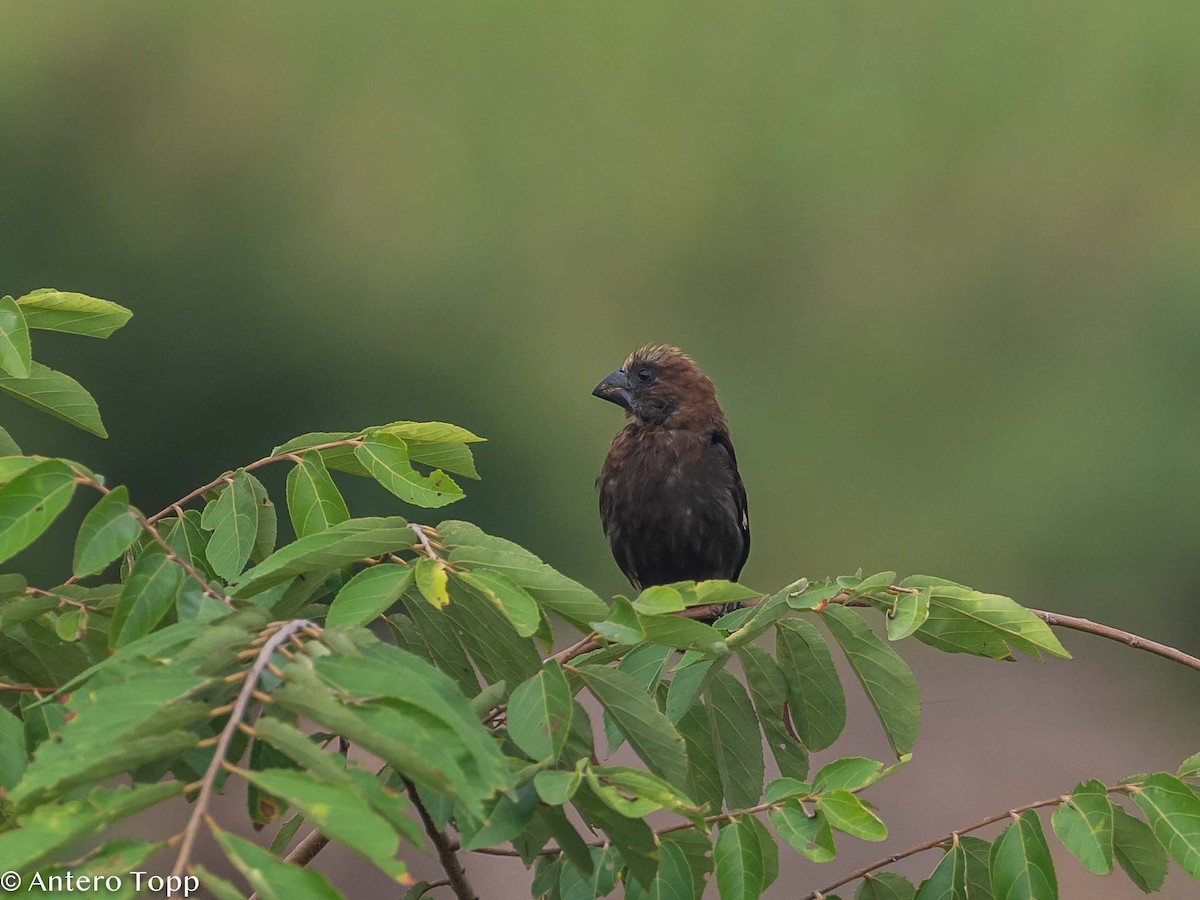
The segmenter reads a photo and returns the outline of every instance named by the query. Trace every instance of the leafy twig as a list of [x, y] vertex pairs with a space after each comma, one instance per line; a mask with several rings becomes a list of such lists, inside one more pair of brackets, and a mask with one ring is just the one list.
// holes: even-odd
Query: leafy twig
[[182, 875], [187, 868], [192, 848], [211, 799], [216, 779], [222, 767], [230, 744], [244, 716], [250, 701], [256, 692], [258, 680], [276, 649], [288, 640], [291, 635], [314, 625], [310, 620], [296, 619], [283, 624], [266, 640], [258, 651], [244, 681], [243, 685], [231, 707], [228, 720], [221, 732], [214, 749], [212, 760], [199, 784], [199, 789], [191, 815], [183, 831], [178, 855], [172, 873], [175, 877]]
[[[969, 825], [937, 838], [927, 841], [863, 867], [820, 889], [805, 895], [801, 900], [818, 900], [829, 892], [900, 860], [937, 847], [953, 840], [959, 835], [972, 832], [1026, 811], [1057, 805], [1068, 799], [1064, 794], [1030, 803], [991, 815]], [[1110, 793], [1121, 793], [1130, 792], [1140, 786], [1137, 782], [1107, 786], [1105, 790]]]
[[[344, 446], [353, 446], [362, 442], [363, 438], [360, 434], [354, 437], [298, 449], [284, 454], [267, 456], [241, 467], [246, 472], [277, 462], [289, 459], [297, 455]], [[179, 507], [201, 496], [208, 491], [218, 487], [229, 477], [227, 473], [223, 473], [208, 483], [195, 489], [148, 518], [148, 523], [153, 524], [172, 512], [175, 507]]]

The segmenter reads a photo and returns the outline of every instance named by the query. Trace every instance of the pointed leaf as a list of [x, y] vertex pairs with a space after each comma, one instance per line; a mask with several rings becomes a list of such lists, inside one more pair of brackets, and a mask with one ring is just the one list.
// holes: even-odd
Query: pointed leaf
[[853, 794], [845, 790], [834, 790], [821, 795], [817, 800], [817, 808], [824, 813], [831, 826], [852, 836], [869, 841], [881, 841], [887, 838], [887, 829], [883, 822]]
[[1066, 848], [1093, 874], [1103, 875], [1113, 871], [1113, 808], [1104, 785], [1100, 781], [1092, 780], [1077, 786], [1068, 800], [1062, 803], [1052, 816], [1052, 829]]
[[29, 405], [101, 438], [106, 438], [107, 434], [94, 399], [76, 380], [33, 360], [30, 375], [23, 379], [0, 373], [0, 390], [5, 392]]
[[586, 665], [574, 670], [582, 679], [585, 685], [611, 716], [616, 725], [638, 755], [654, 773], [676, 786], [687, 787], [687, 763], [682, 736], [637, 682], [628, 674], [595, 665]]
[[126, 487], [118, 486], [100, 499], [84, 518], [75, 544], [73, 568], [74, 574], [79, 577], [98, 573], [130, 547], [141, 531], [140, 525], [128, 502], [128, 492]]
[[129, 309], [112, 302], [77, 293], [60, 291], [50, 288], [43, 288], [21, 297], [17, 301], [23, 312], [29, 327], [99, 338], [106, 338], [126, 324], [133, 315]]
[[893, 873], [886, 872], [866, 876], [853, 897], [857, 900], [914, 900], [916, 889], [914, 885], [906, 879]]
[[28, 378], [31, 371], [31, 352], [28, 328], [21, 310], [11, 296], [0, 297], [0, 370], [18, 379]]
[[380, 555], [411, 544], [412, 532], [402, 517], [367, 518], [347, 520], [318, 533], [309, 535], [279, 549], [265, 560], [241, 575], [234, 593], [240, 597], [251, 596], [301, 574], [324, 569], [334, 569], [363, 558]]
[[788, 685], [789, 707], [796, 730], [809, 751], [821, 750], [831, 745], [844, 728], [846, 716], [845, 699], [840, 680], [827, 645], [815, 627], [801, 618], [780, 621], [777, 632], [776, 655]]
[[403, 883], [409, 880], [405, 864], [394, 859], [399, 844], [396, 833], [385, 819], [372, 809], [365, 800], [346, 787], [319, 781], [307, 773], [291, 769], [268, 769], [264, 770], [242, 770], [243, 777], [261, 790], [285, 800], [325, 835], [359, 854], [374, 864], [396, 881]]
[[802, 853], [814, 862], [824, 862], [835, 858], [836, 851], [829, 821], [822, 810], [817, 809], [811, 817], [807, 815], [798, 801], [789, 801], [783, 805], [769, 811], [768, 818], [780, 837], [794, 849]]
[[286, 499], [290, 518], [298, 539], [317, 533], [350, 518], [346, 504], [318, 453], [308, 453], [300, 457], [296, 465], [288, 474], [286, 486]]
[[955, 842], [945, 854], [929, 878], [920, 886], [915, 900], [968, 900], [967, 885], [967, 872], [968, 862], [966, 854], [960, 843]]
[[537, 633], [541, 619], [536, 601], [527, 591], [503, 573], [484, 569], [478, 569], [467, 572], [458, 572], [455, 576], [490, 602], [500, 611], [521, 637], [529, 637]]
[[920, 720], [920, 693], [911, 670], [893, 650], [870, 630], [863, 618], [851, 610], [838, 606], [829, 606], [822, 614], [835, 639], [840, 644], [874, 708], [897, 755], [908, 753], [913, 749]]
[[782, 672], [771, 657], [759, 647], [748, 644], [737, 651], [746, 675], [751, 697], [769, 747], [783, 775], [800, 779], [807, 777], [809, 766], [807, 750], [789, 731], [783, 719], [787, 714], [787, 682]]
[[75, 476], [67, 466], [58, 460], [46, 460], [17, 475], [0, 490], [0, 562], [9, 559], [37, 539], [68, 505], [75, 489]]
[[926, 587], [914, 593], [902, 593], [897, 595], [893, 609], [885, 620], [889, 640], [896, 641], [912, 635], [925, 623], [929, 616], [931, 588]]
[[716, 759], [726, 801], [731, 809], [752, 807], [760, 801], [763, 789], [764, 767], [761, 739], [753, 706], [740, 682], [726, 670], [714, 673], [705, 692], [705, 703]]
[[333, 600], [326, 617], [326, 626], [342, 625], [346, 626], [365, 625], [392, 607], [411, 586], [414, 580], [414, 567], [390, 563], [383, 563], [362, 570], [346, 583]]
[[262, 900], [288, 900], [295, 897], [311, 898], [311, 900], [341, 900], [341, 896], [320, 873], [285, 862], [257, 845], [210, 823], [210, 829], [231, 863], [242, 875]]
[[1056, 875], [1048, 847], [1036, 812], [1028, 809], [1012, 822], [999, 836], [993, 844], [990, 857], [990, 865], [994, 895], [1007, 900], [1057, 900], [1058, 890]]
[[1144, 893], [1156, 892], [1161, 888], [1167, 871], [1167, 857], [1166, 852], [1148, 825], [1129, 814], [1121, 807], [1114, 804], [1114, 854], [1117, 861], [1133, 883]]
[[1133, 790], [1133, 799], [1146, 818], [1158, 841], [1184, 870], [1194, 879], [1200, 881], [1200, 799], [1192, 789], [1173, 775], [1158, 772], [1145, 779], [1140, 789]]
[[170, 609], [184, 573], [159, 546], [154, 545], [140, 555], [123, 586], [109, 631], [109, 649], [117, 649], [148, 634]]
[[721, 828], [714, 850], [715, 875], [720, 900], [758, 900], [764, 888], [764, 873], [761, 847], [755, 830], [747, 822], [736, 820]]
[[441, 507], [464, 497], [461, 488], [447, 475], [436, 469], [428, 476], [423, 476], [412, 467], [406, 443], [402, 439], [386, 433], [378, 433], [368, 438], [354, 449], [355, 457], [377, 482], [404, 501], [416, 505], [429, 508]]
[[202, 528], [212, 532], [206, 551], [207, 558], [214, 572], [226, 581], [231, 581], [239, 575], [249, 559], [254, 546], [257, 532], [258, 512], [254, 490], [247, 473], [239, 469], [217, 499], [205, 507], [202, 518]]
[[510, 696], [507, 713], [508, 733], [514, 743], [534, 760], [556, 760], [561, 753], [569, 732], [573, 709], [573, 697], [568, 683], [556, 661], [551, 660], [544, 665], [539, 673], [516, 688]]

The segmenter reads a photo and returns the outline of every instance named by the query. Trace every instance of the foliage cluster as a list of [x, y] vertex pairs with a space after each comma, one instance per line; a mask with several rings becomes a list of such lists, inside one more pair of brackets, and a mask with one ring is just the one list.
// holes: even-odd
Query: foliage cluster
[[[44, 589], [13, 573], [0, 579], [0, 866], [24, 873], [123, 874], [142, 866], [195, 875], [217, 897], [340, 897], [326, 877], [306, 866], [328, 840], [343, 844], [418, 897], [442, 887], [473, 897], [459, 856], [474, 851], [514, 856], [530, 869], [534, 897], [696, 898], [713, 882], [722, 900], [758, 898], [778, 877], [780, 843], [818, 864], [836, 859], [836, 836], [884, 842], [888, 827], [864, 793], [910, 760], [920, 721], [919, 686], [893, 643], [911, 638], [947, 652], [994, 658], [1069, 656], [1043, 618], [1012, 600], [939, 578], [882, 573], [794, 583], [767, 595], [727, 582], [680, 583], [606, 601], [519, 546], [457, 519], [424, 526], [399, 515], [352, 518], [333, 475], [372, 479], [409, 507], [436, 509], [463, 497], [459, 479], [476, 479], [472, 432], [446, 423], [402, 421], [355, 431], [305, 434], [148, 516], [131, 503], [129, 491], [72, 460], [27, 455], [0, 429], [0, 562], [8, 561], [43, 534], [77, 494], [96, 497], [77, 534], [69, 579]], [[900, 855], [940, 848], [942, 857], [920, 885], [884, 870], [892, 859], [844, 877], [815, 898], [854, 882], [860, 899], [1056, 898], [1056, 876], [1038, 809], [1053, 807], [1051, 831], [1091, 873], [1107, 874], [1118, 865], [1143, 892], [1161, 887], [1170, 857], [1200, 881], [1199, 753], [1173, 773], [1142, 774], [1112, 786], [1085, 780], [1067, 795], [1017, 807]], [[77, 381], [31, 360], [30, 328], [105, 338], [127, 321], [128, 309], [80, 294], [42, 291], [0, 301], [0, 390], [103, 437], [97, 405]], [[896, 759], [838, 758], [811, 767], [810, 754], [830, 748], [846, 724], [846, 701], [834, 653], [843, 655], [875, 711]], [[184, 830], [166, 838], [103, 840], [111, 824], [182, 796], [192, 804]], [[249, 820], [264, 839], [252, 841], [209, 815], [211, 797], [241, 781]], [[252, 471], [272, 464], [289, 465], [285, 503], [294, 539], [282, 541], [276, 505]], [[413, 884], [404, 860], [429, 842], [447, 871], [443, 882]], [[197, 841], [212, 839], [245, 885], [207, 871], [195, 861]], [[746, 605], [706, 625], [700, 613], [735, 600]], [[1008, 819], [992, 841], [965, 834]], [[555, 638], [577, 632], [574, 642], [554, 653]], [[878, 615], [887, 640], [869, 626]]]

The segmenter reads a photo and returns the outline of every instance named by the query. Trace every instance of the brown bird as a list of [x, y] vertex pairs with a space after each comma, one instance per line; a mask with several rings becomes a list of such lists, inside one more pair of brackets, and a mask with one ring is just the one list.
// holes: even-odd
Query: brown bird
[[615, 435], [597, 483], [602, 524], [617, 565], [636, 589], [684, 580], [737, 579], [749, 554], [750, 539], [746, 491], [740, 477], [726, 419], [719, 405], [715, 385], [686, 354], [671, 346], [647, 346], [631, 354], [620, 368], [601, 380], [592, 394], [621, 406], [631, 421]]

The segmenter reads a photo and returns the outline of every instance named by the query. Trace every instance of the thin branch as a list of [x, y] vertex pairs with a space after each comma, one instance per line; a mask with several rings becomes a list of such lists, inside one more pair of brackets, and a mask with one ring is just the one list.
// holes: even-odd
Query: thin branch
[[313, 829], [285, 858], [286, 861], [302, 867], [312, 861], [331, 840], [318, 830]]
[[449, 885], [459, 900], [478, 900], [478, 896], [470, 885], [464, 868], [456, 853], [458, 842], [452, 842], [436, 825], [420, 797], [415, 785], [410, 780], [404, 779], [409, 797], [417, 810], [425, 829], [436, 849], [440, 861], [449, 881]]
[[1169, 646], [1120, 629], [1094, 622], [1087, 619], [1052, 612], [1029, 609], [1049, 625], [1071, 629], [1091, 634], [1121, 643], [1132, 648], [1143, 650], [1200, 671], [1200, 659]]
[[[344, 446], [352, 446], [363, 442], [362, 434], [350, 438], [316, 445], [284, 454], [267, 456], [241, 467], [245, 471], [250, 471], [272, 463], [289, 459], [296, 455]], [[153, 524], [174, 510], [201, 496], [208, 491], [220, 486], [229, 476], [224, 473], [208, 483], [192, 491], [148, 518], [148, 523]]]
[[416, 535], [418, 539], [419, 545], [426, 556], [433, 560], [444, 562], [442, 558], [433, 547], [427, 534], [429, 527], [415, 523], [409, 523], [409, 527]]
[[228, 720], [221, 732], [210, 763], [198, 786], [199, 792], [194, 803], [192, 813], [182, 833], [180, 849], [171, 875], [180, 876], [187, 869], [191, 852], [209, 804], [217, 777], [221, 770], [231, 742], [244, 716], [260, 677], [276, 648], [285, 642], [294, 633], [314, 624], [308, 620], [296, 619], [281, 625], [262, 646], [249, 670], [244, 683], [231, 707]]
[[[188, 577], [197, 583], [205, 594], [231, 608], [233, 604], [231, 599], [211, 586], [192, 565], [177, 554], [164, 539], [151, 520], [146, 518], [137, 508], [129, 507], [130, 511], [139, 525], [163, 550], [168, 558], [182, 569]], [[106, 495], [111, 491], [104, 485], [77, 469], [73, 469], [79, 481]]]
[[0, 683], [0, 692], [31, 693], [39, 695], [53, 693], [59, 689], [56, 688], [49, 688], [26, 685], [21, 685], [6, 683]]
[[[801, 900], [818, 900], [830, 892], [844, 885], [903, 859], [940, 846], [955, 839], [959, 835], [971, 832], [1027, 811], [1057, 805], [1068, 799], [1067, 795], [1059, 795], [1023, 805], [992, 815], [945, 835], [932, 839], [863, 867], [820, 889], [805, 895]], [[1137, 788], [1137, 783], [1106, 786], [1106, 791], [1113, 793], [1128, 792]]]

